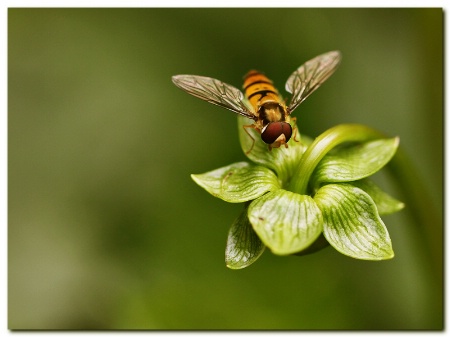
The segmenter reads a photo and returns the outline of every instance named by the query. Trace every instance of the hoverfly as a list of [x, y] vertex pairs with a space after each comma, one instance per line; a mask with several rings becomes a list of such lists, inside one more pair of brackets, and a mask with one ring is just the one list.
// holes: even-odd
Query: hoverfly
[[[177, 75], [172, 77], [173, 84], [190, 94], [201, 99], [232, 111], [254, 121], [253, 124], [244, 126], [258, 131], [261, 135], [261, 139], [267, 144], [270, 150], [284, 145], [288, 147], [287, 143], [290, 139], [293, 132], [290, 123], [290, 115], [303, 101], [334, 73], [341, 59], [340, 51], [332, 51], [316, 57], [306, 62], [290, 75], [286, 83], [285, 88], [292, 96], [287, 106], [270, 79], [260, 72], [251, 69], [244, 78], [243, 87], [245, 94], [233, 86], [213, 78], [193, 75]], [[251, 135], [246, 131], [249, 136], [255, 141]], [[252, 150], [253, 146], [247, 153]]]

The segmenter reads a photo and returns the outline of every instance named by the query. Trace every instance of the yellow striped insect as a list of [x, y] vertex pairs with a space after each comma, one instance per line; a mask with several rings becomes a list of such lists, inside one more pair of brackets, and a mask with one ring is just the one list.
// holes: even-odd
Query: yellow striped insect
[[[292, 96], [287, 106], [270, 79], [258, 71], [252, 70], [244, 78], [244, 83], [243, 87], [245, 94], [233, 86], [213, 78], [193, 75], [177, 75], [172, 77], [173, 84], [190, 94], [203, 100], [222, 107], [253, 120], [253, 124], [244, 126], [258, 131], [261, 135], [261, 139], [267, 144], [270, 150], [287, 144], [293, 134], [290, 122], [290, 115], [305, 99], [333, 74], [340, 62], [341, 56], [340, 51], [332, 51], [316, 57], [306, 62], [290, 75], [286, 83], [285, 88]], [[253, 140], [250, 134], [246, 131]]]

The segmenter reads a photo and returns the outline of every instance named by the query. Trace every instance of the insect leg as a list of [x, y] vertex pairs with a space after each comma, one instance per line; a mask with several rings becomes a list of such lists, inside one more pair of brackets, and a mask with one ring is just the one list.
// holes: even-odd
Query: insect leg
[[291, 117], [291, 119], [293, 122], [295, 126], [294, 128], [294, 132], [293, 139], [295, 142], [299, 142], [300, 141], [296, 139], [297, 132], [298, 130], [296, 122], [297, 118], [295, 117]]
[[247, 134], [252, 140], [252, 144], [251, 148], [247, 151], [244, 153], [247, 155], [251, 152], [253, 148], [255, 143], [255, 139], [252, 136], [247, 129], [251, 128], [252, 129], [258, 130], [258, 128], [254, 125], [256, 124], [252, 124], [248, 125], [243, 125], [244, 130]]

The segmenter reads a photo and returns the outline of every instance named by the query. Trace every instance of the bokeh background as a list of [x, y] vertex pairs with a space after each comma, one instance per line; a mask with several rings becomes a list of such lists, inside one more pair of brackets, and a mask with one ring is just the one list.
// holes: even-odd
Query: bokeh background
[[[378, 329], [443, 329], [442, 249], [443, 151], [443, 9], [305, 9], [301, 8], [267, 9], [16, 9], [8, 9], [8, 322], [10, 329]], [[390, 193], [407, 202], [406, 210], [384, 218], [394, 244], [395, 259], [381, 262], [360, 261], [341, 255], [331, 247], [304, 257], [277, 257], [267, 250], [255, 264], [241, 271], [228, 270], [223, 260], [228, 228], [243, 206], [216, 200], [192, 182], [190, 174], [203, 172], [246, 159], [239, 147], [235, 115], [185, 94], [171, 83], [171, 75], [186, 73], [215, 77], [240, 88], [243, 74], [254, 68], [264, 71], [284, 93], [284, 83], [293, 70], [312, 57], [337, 48], [344, 56], [339, 70], [295, 112], [301, 132], [312, 137], [339, 123], [363, 123], [401, 139], [401, 147], [409, 157], [408, 174], [416, 177], [404, 183], [401, 175], [378, 174], [379, 180]]]

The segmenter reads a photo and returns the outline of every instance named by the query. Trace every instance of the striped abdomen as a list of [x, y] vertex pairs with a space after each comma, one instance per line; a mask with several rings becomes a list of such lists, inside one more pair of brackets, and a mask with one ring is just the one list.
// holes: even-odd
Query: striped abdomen
[[263, 122], [264, 125], [270, 122], [283, 121], [285, 120], [286, 112], [286, 107], [277, 90], [273, 85], [273, 82], [263, 74], [252, 69], [244, 78], [244, 82], [243, 86], [246, 98], [247, 98], [253, 107], [255, 112]]

